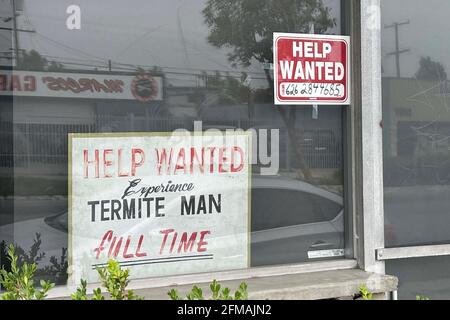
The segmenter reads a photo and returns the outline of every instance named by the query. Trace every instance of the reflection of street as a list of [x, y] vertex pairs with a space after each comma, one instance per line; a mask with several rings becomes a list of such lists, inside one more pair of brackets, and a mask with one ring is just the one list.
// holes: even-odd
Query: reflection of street
[[446, 243], [450, 242], [450, 186], [417, 186], [415, 187], [393, 188], [386, 188], [385, 195], [385, 216], [395, 228], [398, 242], [398, 246], [432, 244], [442, 242]]
[[59, 213], [67, 211], [67, 197], [57, 196], [43, 196], [41, 197], [16, 197], [14, 201], [14, 220], [16, 223], [18, 222], [35, 219], [42, 218], [59, 214]]
[[[59, 255], [62, 247], [67, 247], [67, 242], [66, 237], [60, 238], [54, 238], [55, 229], [43, 223], [43, 219], [67, 212], [67, 197], [55, 197], [45, 196], [41, 197], [14, 197], [14, 225], [10, 218], [5, 220], [11, 223], [0, 228], [0, 235], [6, 239], [12, 239], [27, 251], [31, 247], [37, 233], [41, 234], [44, 244], [52, 247], [57, 247], [56, 255]], [[50, 258], [50, 253], [54, 255], [56, 252], [50, 252], [46, 255]]]
[[[35, 219], [43, 218], [57, 214], [67, 210], [67, 197], [59, 196], [34, 196], [30, 197], [2, 197], [0, 200], [0, 221], [4, 224], [8, 224], [14, 222], [20, 222]], [[14, 211], [14, 217], [13, 214], [13, 209]]]
[[433, 300], [448, 299], [448, 292], [450, 289], [450, 257], [427, 257], [427, 258], [390, 261], [386, 262], [386, 273], [392, 275], [399, 277], [399, 299], [406, 299], [415, 300], [417, 296], [426, 296]]
[[[403, 246], [437, 244], [450, 242], [450, 186], [422, 186], [395, 188], [385, 188], [385, 216], [395, 228], [398, 241], [397, 246]], [[420, 259], [410, 259], [387, 261], [385, 273], [399, 277], [399, 299], [413, 299], [419, 295], [429, 297], [434, 300], [441, 299], [447, 299], [450, 286], [450, 257], [429, 257]]]

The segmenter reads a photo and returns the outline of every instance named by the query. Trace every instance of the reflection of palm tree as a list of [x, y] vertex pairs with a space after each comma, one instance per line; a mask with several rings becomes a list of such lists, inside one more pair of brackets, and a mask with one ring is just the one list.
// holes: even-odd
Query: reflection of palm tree
[[[254, 61], [266, 65], [273, 62], [272, 44], [273, 40], [273, 33], [282, 31], [287, 32], [308, 33], [313, 23], [316, 33], [324, 33], [330, 28], [336, 25], [336, 21], [331, 16], [330, 8], [325, 7], [322, 0], [208, 0], [203, 12], [206, 23], [210, 29], [208, 40], [211, 44], [217, 47], [233, 48], [229, 55], [229, 59], [233, 66], [240, 64], [247, 67]], [[304, 153], [299, 142], [302, 138], [296, 128], [296, 108], [276, 107], [287, 130], [288, 135], [305, 180], [312, 182], [313, 178], [304, 158]], [[265, 68], [265, 75], [270, 88], [273, 89], [273, 80], [269, 69]]]

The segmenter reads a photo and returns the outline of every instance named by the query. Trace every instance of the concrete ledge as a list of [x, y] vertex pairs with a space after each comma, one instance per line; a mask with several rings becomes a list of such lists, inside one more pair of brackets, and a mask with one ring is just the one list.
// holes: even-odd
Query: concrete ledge
[[[344, 270], [299, 274], [278, 276], [259, 278], [253, 278], [246, 280], [234, 280], [221, 282], [222, 285], [230, 288], [233, 293], [242, 281], [248, 283], [249, 299], [254, 300], [315, 300], [341, 298], [349, 297], [358, 293], [361, 285], [366, 285], [369, 290], [373, 293], [375, 297], [382, 297], [382, 294], [397, 290], [398, 282], [398, 278], [391, 276], [374, 274], [355, 269], [351, 270]], [[168, 300], [167, 292], [174, 287], [183, 296], [192, 289], [192, 285], [184, 285], [178, 286], [136, 290], [136, 293], [150, 300]], [[206, 298], [210, 292], [208, 284], [200, 284], [199, 286], [204, 291]]]
[[[349, 270], [357, 268], [357, 264], [356, 260], [335, 260], [333, 261], [328, 261], [288, 265], [279, 266], [259, 267], [248, 269], [196, 274], [190, 274], [159, 278], [137, 279], [131, 280], [128, 288], [134, 290], [149, 290], [152, 288], [158, 289], [159, 288], [181, 286], [185, 285], [209, 283], [215, 279], [221, 282], [234, 280], [237, 282], [242, 279], [262, 278], [289, 275], [317, 272], [344, 270]], [[66, 298], [76, 291], [77, 286], [57, 286], [49, 292], [48, 297], [50, 299]], [[88, 284], [88, 292], [92, 292], [92, 290], [102, 286], [98, 283]]]

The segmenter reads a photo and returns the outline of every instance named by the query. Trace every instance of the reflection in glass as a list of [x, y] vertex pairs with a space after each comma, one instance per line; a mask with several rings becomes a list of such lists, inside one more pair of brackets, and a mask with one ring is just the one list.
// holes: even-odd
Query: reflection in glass
[[[67, 134], [77, 132], [168, 132], [182, 128], [192, 131], [196, 120], [201, 120], [203, 129], [242, 129], [269, 130], [268, 141], [263, 141], [270, 155], [272, 143], [279, 144], [278, 167], [271, 176], [260, 176], [261, 169], [271, 166], [260, 158], [254, 168], [252, 206], [252, 266], [308, 262], [308, 252], [343, 248], [342, 107], [320, 107], [318, 119], [313, 119], [311, 107], [274, 107], [273, 102], [272, 32], [289, 32], [308, 33], [313, 27], [316, 33], [340, 34], [340, 0], [300, 0], [278, 1], [231, 0], [187, 1], [176, 0], [134, 1], [132, 6], [120, 0], [108, 1], [107, 8], [98, 1], [82, 4], [81, 30], [68, 30], [65, 25], [65, 1], [45, 0], [39, 2], [26, 0], [17, 18], [18, 26], [27, 31], [19, 34], [19, 55], [11, 58], [17, 72], [50, 72], [66, 80], [75, 74], [129, 76], [148, 74], [164, 78], [163, 99], [159, 101], [142, 101], [151, 93], [146, 91], [146, 83], [138, 83], [139, 99], [77, 98], [73, 83], [58, 88], [62, 96], [44, 97], [37, 92], [27, 95], [16, 90], [13, 102], [13, 124], [9, 123], [14, 150], [12, 162], [2, 162], [1, 166], [14, 168], [14, 221], [0, 227], [0, 237], [11, 238], [26, 251], [35, 244], [36, 234], [40, 234], [41, 265], [58, 270], [51, 257], [57, 257], [58, 269], [65, 266], [64, 251], [67, 247]], [[271, 134], [272, 129], [279, 130], [279, 141]], [[2, 149], [1, 159], [12, 152]], [[59, 283], [66, 282], [58, 273]], [[1, 148], [12, 144], [1, 142]], [[21, 88], [27, 85], [22, 77]]]
[[402, 246], [447, 243], [450, 241], [449, 223], [450, 165], [450, 83], [447, 76], [450, 46], [444, 33], [439, 31], [448, 29], [448, 18], [442, 19], [450, 10], [449, 1], [433, 0], [429, 2], [397, 0], [393, 1], [382, 1], [382, 19], [385, 26], [382, 33], [382, 48], [384, 53], [382, 61], [383, 79], [384, 174], [386, 223], [390, 225], [390, 233], [395, 235], [396, 242], [387, 240], [387, 246]]

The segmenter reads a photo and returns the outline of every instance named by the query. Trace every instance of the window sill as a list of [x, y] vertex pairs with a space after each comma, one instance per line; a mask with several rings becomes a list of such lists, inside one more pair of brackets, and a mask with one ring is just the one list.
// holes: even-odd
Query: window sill
[[[397, 291], [398, 279], [392, 276], [369, 273], [356, 269], [352, 270], [343, 270], [295, 274], [280, 276], [275, 276], [260, 278], [252, 278], [244, 281], [248, 284], [249, 299], [254, 300], [316, 300], [342, 298], [350, 297], [359, 293], [359, 289], [362, 285], [366, 285], [370, 292], [372, 292], [376, 298], [384, 297], [384, 293]], [[157, 288], [137, 290], [136, 293], [150, 300], [164, 300], [168, 299], [167, 292], [173, 288], [177, 289], [183, 297], [192, 288], [191, 284], [182, 286]], [[233, 292], [239, 285], [242, 280], [223, 281], [222, 286], [230, 288]], [[198, 285], [206, 293], [210, 292], [207, 284]]]
[[[263, 278], [287, 275], [338, 270], [345, 270], [358, 268], [356, 260], [330, 260], [332, 261], [313, 262], [300, 264], [253, 268], [249, 269], [207, 273], [191, 274], [167, 277], [142, 279], [132, 280], [127, 289], [137, 290], [152, 289], [161, 290], [161, 288], [188, 285], [196, 285], [204, 283], [209, 283], [215, 279], [221, 282], [228, 281], [239, 280], [243, 281], [247, 279], [258, 278]], [[49, 292], [48, 299], [55, 299], [69, 297], [72, 293], [76, 291], [76, 286], [58, 286]], [[87, 289], [89, 293], [94, 289], [101, 286], [98, 284], [90, 284]]]
[[[129, 288], [135, 290], [140, 295], [148, 299], [168, 299], [167, 292], [174, 287], [183, 295], [190, 290], [194, 284], [203, 288], [205, 293], [209, 292], [208, 285], [212, 280], [216, 279], [232, 290], [236, 289], [241, 282], [245, 281], [249, 286], [249, 298], [257, 300], [272, 299], [292, 299], [301, 300], [328, 299], [352, 296], [358, 292], [361, 285], [365, 284], [373, 293], [381, 293], [395, 291], [397, 287], [397, 279], [389, 276], [370, 274], [357, 269], [356, 260], [338, 260], [334, 261], [319, 262], [296, 265], [256, 268], [245, 270], [228, 271], [224, 272], [192, 275], [186, 275], [162, 278], [135, 280], [131, 281]], [[53, 299], [66, 298], [77, 289], [73, 287], [60, 286], [50, 291], [48, 298]], [[88, 285], [88, 293], [100, 285]]]

